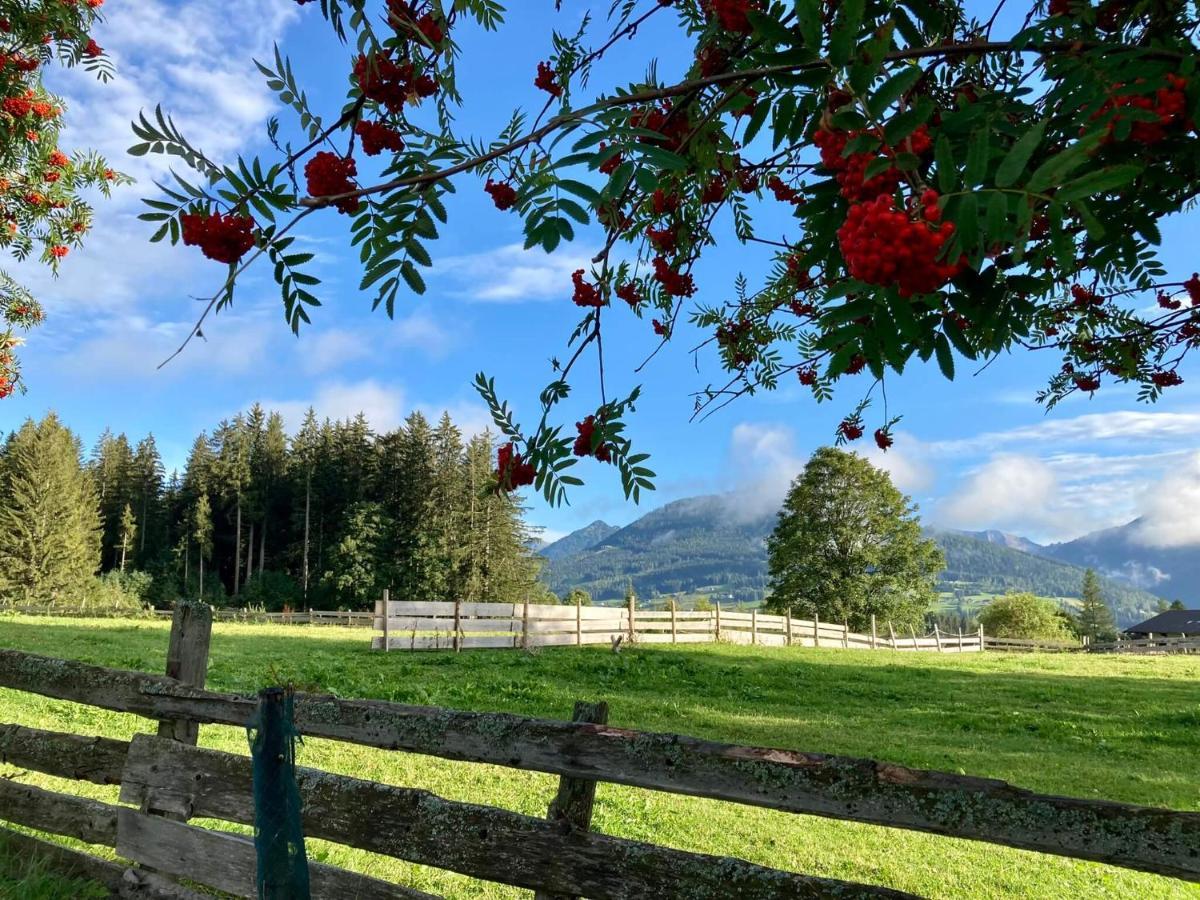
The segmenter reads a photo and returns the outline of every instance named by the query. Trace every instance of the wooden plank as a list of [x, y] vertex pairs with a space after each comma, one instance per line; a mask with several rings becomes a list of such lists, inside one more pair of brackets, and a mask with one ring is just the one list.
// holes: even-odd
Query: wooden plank
[[[253, 898], [258, 896], [256, 881], [257, 860], [253, 840], [242, 836], [199, 828], [122, 807], [119, 817], [117, 853], [159, 871], [198, 882], [239, 897]], [[309, 874], [312, 896], [335, 898], [351, 897], [357, 900], [432, 900], [432, 895], [334, 867], [309, 861]]]
[[[596, 791], [595, 780], [568, 777], [564, 776], [560, 780], [558, 791], [548, 810], [547, 819], [559, 826], [566, 834], [590, 831]], [[591, 703], [576, 701], [571, 721], [607, 725], [608, 717], [608, 706], [606, 702]], [[535, 894], [535, 900], [581, 900], [573, 895], [538, 890]]]
[[[212, 625], [212, 608], [204, 603], [181, 601], [175, 607], [170, 634], [165, 676], [192, 687], [204, 688], [209, 656]], [[185, 720], [160, 721], [158, 732], [160, 736], [195, 745], [198, 740], [198, 723]]]
[[85, 781], [96, 784], [119, 784], [128, 750], [128, 743], [101, 737], [76, 735], [25, 727], [13, 724], [0, 724], [0, 762], [54, 776]]
[[43, 860], [55, 873], [74, 878], [84, 878], [103, 885], [115, 898], [140, 898], [144, 900], [210, 900], [209, 895], [204, 895], [176, 883], [156, 873], [130, 868], [123, 864], [103, 859], [5, 828], [0, 828], [0, 848], [23, 860]]
[[[449, 617], [453, 615], [453, 603], [441, 601], [404, 601], [390, 600], [388, 604], [388, 615], [393, 616], [438, 616]], [[496, 613], [500, 615], [500, 608], [507, 608], [505, 615], [512, 616], [512, 604], [494, 604], [497, 608]], [[478, 604], [464, 604], [463, 615], [477, 613], [468, 613], [466, 608]]]
[[46, 832], [76, 838], [86, 843], [114, 846], [117, 839], [117, 815], [120, 807], [73, 795], [53, 792], [0, 777], [0, 820]]
[[[390, 590], [384, 588], [382, 602], [382, 619], [383, 645], [382, 649], [387, 653], [390, 649], [390, 640], [391, 618], [388, 614], [389, 610], [390, 596]], [[305, 553], [307, 553], [307, 544], [305, 548]]]
[[670, 602], [670, 626], [672, 643], [676, 643], [677, 633], [676, 602], [672, 599]]
[[[575, 829], [565, 829], [561, 823], [479, 805], [445, 800], [427, 791], [396, 787], [303, 768], [297, 770], [306, 835], [494, 882], [596, 900], [641, 897], [686, 897], [690, 900], [807, 898], [908, 897], [898, 892], [782, 872], [731, 858], [692, 853]], [[253, 817], [250, 760], [216, 751], [174, 746], [150, 736], [138, 736], [133, 743], [123, 795], [130, 803], [142, 796], [174, 797], [179, 809], [189, 808], [193, 815], [246, 823]], [[161, 854], [157, 831], [147, 853]], [[318, 891], [314, 878], [314, 897], [352, 896]], [[575, 727], [604, 728], [580, 723]]]
[[[1103, 801], [1036, 794], [996, 780], [909, 768], [870, 760], [786, 750], [736, 746], [681, 736], [515, 716], [296, 694], [296, 721], [302, 734], [454, 759], [599, 780], [784, 810], [962, 837], [1200, 880], [1200, 814]], [[174, 717], [245, 727], [256, 709], [256, 699], [189, 688], [159, 676], [110, 669], [13, 650], [0, 650], [0, 686], [160, 719]]]

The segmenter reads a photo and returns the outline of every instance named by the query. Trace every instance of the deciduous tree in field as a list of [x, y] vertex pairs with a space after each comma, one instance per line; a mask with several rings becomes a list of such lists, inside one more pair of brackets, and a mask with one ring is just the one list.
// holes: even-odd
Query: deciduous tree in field
[[1014, 593], [991, 600], [981, 611], [978, 618], [986, 634], [996, 637], [1020, 639], [1068, 640], [1072, 637], [1066, 621], [1057, 605], [1051, 600], [1028, 593]]
[[38, 423], [28, 420], [9, 439], [0, 457], [0, 601], [41, 606], [82, 603], [100, 564], [100, 519], [94, 483], [81, 464], [79, 439], [52, 413]]
[[[1200, 276], [1159, 263], [1160, 220], [1187, 207], [1200, 191], [1197, 6], [1156, 0], [1042, 0], [970, 14], [963, 0], [647, 0], [571, 5], [559, 31], [547, 24], [546, 52], [507, 126], [487, 137], [458, 133], [454, 109], [473, 100], [458, 89], [465, 33], [502, 29], [506, 10], [498, 0], [299, 0], [348, 50], [345, 102], [314, 109], [283, 50], [257, 65], [294, 117], [270, 123], [271, 154], [224, 161], [211, 159], [158, 110], [135, 123], [135, 153], [166, 153], [191, 169], [146, 202], [154, 240], [182, 241], [221, 265], [205, 315], [229, 305], [239, 276], [258, 261], [274, 272], [286, 321], [297, 331], [316, 312], [320, 283], [297, 239], [316, 217], [344, 215], [364, 266], [361, 286], [388, 315], [410, 295], [421, 294], [452, 191], [485, 191], [500, 215], [520, 217], [528, 247], [553, 252], [585, 230], [591, 262], [563, 282], [561, 303], [581, 315], [553, 362], [533, 422], [520, 424], [483, 374], [476, 383], [504, 436], [494, 467], [502, 491], [532, 484], [552, 502], [561, 502], [580, 457], [613, 465], [630, 497], [653, 486], [653, 473], [629, 442], [625, 421], [641, 390], [604, 366], [605, 323], [630, 315], [644, 323], [649, 357], [689, 321], [707, 330], [703, 351], [717, 356], [725, 374], [694, 395], [698, 415], [745, 395], [797, 382], [820, 400], [849, 394], [838, 442], [872, 437], [886, 450], [898, 416], [886, 406], [885, 380], [917, 362], [935, 361], [947, 378], [1005, 353], [1036, 352], [1062, 360], [1039, 399], [1047, 404], [1125, 381], [1149, 402], [1184, 379], [1184, 360], [1200, 341]], [[742, 242], [749, 273], [725, 284], [703, 278], [701, 263], [713, 246]], [[578, 397], [571, 386], [583, 364], [597, 366], [598, 391]], [[673, 30], [676, 53], [653, 62]]]
[[768, 563], [771, 580], [766, 606], [770, 611], [849, 624], [856, 629], [868, 628], [873, 614], [879, 622], [890, 621], [899, 626], [920, 623], [935, 596], [934, 583], [945, 562], [934, 541], [922, 537], [915, 506], [893, 486], [888, 475], [858, 455], [829, 447], [817, 450], [789, 489], [775, 529], [768, 541]]

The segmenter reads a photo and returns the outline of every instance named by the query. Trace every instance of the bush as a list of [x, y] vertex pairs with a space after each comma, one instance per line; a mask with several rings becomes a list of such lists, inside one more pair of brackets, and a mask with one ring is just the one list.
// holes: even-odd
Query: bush
[[153, 580], [146, 572], [132, 571], [125, 572], [111, 571], [96, 578], [81, 607], [84, 611], [106, 615], [140, 615], [145, 612], [146, 598], [151, 592]]
[[1058, 606], [1053, 601], [1028, 593], [1013, 593], [993, 600], [985, 606], [978, 616], [986, 634], [998, 637], [1025, 639], [1070, 640], [1073, 636]]
[[236, 605], [250, 607], [257, 607], [269, 612], [278, 612], [283, 610], [284, 606], [288, 606], [294, 610], [303, 607], [303, 596], [301, 588], [292, 577], [283, 572], [267, 570], [260, 574], [256, 574], [246, 583]]

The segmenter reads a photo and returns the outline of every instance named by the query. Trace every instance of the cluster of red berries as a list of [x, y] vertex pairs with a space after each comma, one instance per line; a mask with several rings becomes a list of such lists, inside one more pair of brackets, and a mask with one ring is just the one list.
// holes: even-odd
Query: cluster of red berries
[[611, 461], [611, 449], [608, 445], [603, 443], [595, 444], [596, 417], [590, 414], [582, 421], [576, 423], [578, 435], [573, 446], [574, 455], [580, 457], [592, 456], [598, 460], [606, 463]]
[[628, 303], [631, 308], [636, 308], [641, 302], [643, 298], [636, 282], [629, 281], [615, 289], [616, 296]]
[[[604, 174], [613, 174], [623, 161], [623, 154], [618, 152], [603, 163], [599, 165], [598, 170]], [[607, 143], [602, 140], [598, 146], [598, 150], [601, 154], [607, 149]]]
[[0, 108], [5, 113], [15, 119], [23, 118], [30, 115], [42, 120], [53, 119], [62, 111], [49, 102], [36, 100], [36, 96], [32, 90], [28, 90], [21, 96], [7, 97], [0, 104]]
[[651, 203], [653, 212], [656, 216], [669, 215], [678, 211], [680, 204], [680, 199], [678, 195], [674, 193], [668, 194], [661, 189], [656, 189], [651, 196]]
[[746, 340], [749, 336], [752, 328], [752, 323], [747, 320], [736, 321], [728, 320], [719, 325], [716, 334], [717, 343], [720, 348], [729, 352], [734, 366], [740, 368], [749, 365], [753, 358], [746, 346]]
[[593, 285], [584, 280], [584, 269], [574, 271], [572, 275], [572, 281], [574, 286], [573, 301], [577, 306], [599, 308], [602, 304], [602, 299], [599, 290]]
[[1077, 374], [1072, 379], [1077, 389], [1085, 392], [1092, 393], [1099, 389], [1101, 383], [1099, 377], [1095, 375]]
[[[1141, 94], [1118, 94], [1104, 104], [1096, 114], [1096, 118], [1112, 110], [1125, 108], [1142, 110], [1156, 115], [1154, 120], [1136, 120], [1131, 123], [1130, 139], [1146, 145], [1158, 143], [1166, 138], [1168, 128], [1178, 123], [1187, 122], [1186, 80], [1174, 74], [1167, 74], [1168, 86], [1157, 89], [1153, 95]], [[1122, 117], [1118, 112], [1109, 123], [1107, 140], [1113, 140], [1117, 123]]]
[[813, 366], [806, 366], [798, 369], [797, 372], [798, 380], [802, 385], [811, 387], [816, 384], [818, 376], [817, 369]]
[[678, 233], [676, 228], [669, 226], [661, 229], [647, 228], [645, 234], [649, 241], [659, 253], [669, 254], [674, 252], [677, 246]]
[[786, 202], [797, 204], [803, 203], [804, 199], [802, 191], [788, 185], [777, 176], [771, 176], [768, 180], [767, 184], [768, 188], [772, 191], [776, 199], [782, 202]]
[[864, 430], [859, 419], [855, 418], [844, 419], [839, 425], [837, 430], [846, 441], [855, 441], [862, 437]]
[[360, 120], [355, 127], [355, 134], [359, 136], [364, 153], [369, 156], [375, 156], [386, 150], [394, 152], [400, 151], [404, 146], [404, 141], [399, 131], [385, 123], [366, 120]]
[[654, 277], [661, 285], [664, 293], [669, 296], [688, 297], [695, 295], [696, 287], [691, 274], [679, 273], [661, 256], [656, 256], [653, 261]]
[[429, 10], [418, 15], [416, 5], [402, 0], [388, 0], [388, 9], [397, 23], [407, 23], [421, 33], [429, 42], [432, 46], [437, 47], [441, 44], [445, 36], [442, 26]]
[[8, 54], [0, 53], [0, 69], [5, 69], [11, 66], [15, 70], [22, 73], [28, 73], [34, 71], [40, 66], [40, 62], [37, 58], [33, 57], [24, 56], [20, 54]]
[[721, 48], [709, 45], [700, 48], [696, 57], [699, 68], [699, 72], [702, 77], [710, 77], [725, 71], [729, 62], [728, 55]]
[[1193, 273], [1190, 279], [1184, 282], [1183, 286], [1188, 294], [1193, 305], [1200, 306], [1200, 273]]
[[724, 174], [718, 174], [711, 179], [702, 191], [700, 199], [703, 204], [721, 203], [724, 200], [728, 186], [728, 177]]
[[727, 31], [743, 34], [748, 34], [753, 30], [748, 18], [749, 10], [760, 8], [757, 0], [707, 0], [706, 6], [710, 16], [716, 18], [721, 28]]
[[859, 135], [876, 132], [838, 130], [821, 127], [813, 134], [813, 141], [820, 150], [821, 166], [833, 173], [843, 196], [852, 201], [867, 200], [883, 194], [893, 193], [902, 180], [902, 172], [893, 165], [867, 181], [865, 174], [869, 165], [881, 156], [894, 158], [898, 151], [910, 151], [918, 156], [927, 153], [933, 146], [927, 127], [922, 125], [911, 134], [900, 147], [882, 146], [878, 152], [864, 151], [845, 156], [844, 152], [848, 142]]
[[[304, 170], [309, 194], [314, 197], [326, 197], [355, 192], [357, 188], [352, 179], [358, 173], [355, 160], [349, 157], [341, 157], [334, 153], [326, 151], [322, 151], [315, 154], [307, 163]], [[335, 205], [340, 212], [347, 214], [353, 214], [359, 209], [361, 202], [358, 197], [345, 197], [338, 200]]]
[[930, 210], [937, 211], [935, 191], [926, 190], [921, 199], [926, 212], [916, 220], [897, 208], [891, 195], [880, 195], [873, 200], [851, 205], [846, 221], [838, 231], [839, 244], [850, 274], [858, 280], [873, 284], [897, 286], [902, 297], [935, 292], [960, 273], [965, 261], [964, 257], [952, 263], [941, 261], [943, 248], [954, 232], [954, 224], [945, 221], [939, 226], [927, 220]]
[[561, 97], [563, 93], [563, 88], [556, 80], [556, 74], [550, 63], [542, 61], [538, 63], [537, 70], [537, 74], [534, 80], [534, 85], [538, 88], [550, 94], [555, 97]]
[[675, 111], [670, 100], [665, 100], [658, 106], [651, 106], [635, 110], [630, 114], [628, 122], [631, 127], [645, 129], [664, 136], [660, 138], [644, 135], [639, 137], [639, 142], [657, 145], [676, 152], [681, 149], [691, 130], [691, 125], [686, 110], [679, 112]]
[[1073, 284], [1070, 290], [1072, 298], [1072, 305], [1077, 309], [1086, 309], [1092, 306], [1103, 306], [1106, 298], [1083, 286], [1078, 284]]
[[885, 451], [893, 445], [894, 440], [889, 430], [885, 428], [879, 428], [874, 433], [874, 439], [876, 444], [880, 449]]
[[532, 465], [524, 461], [521, 454], [517, 453], [514, 443], [510, 442], [498, 448], [496, 476], [499, 488], [504, 491], [510, 491], [522, 486], [533, 484], [536, 474]]
[[412, 62], [396, 63], [389, 53], [370, 57], [359, 55], [354, 66], [354, 73], [360, 90], [367, 99], [381, 104], [394, 113], [401, 112], [406, 101], [412, 98], [424, 98], [435, 94], [438, 86], [432, 76], [417, 73]]
[[1156, 371], [1150, 374], [1150, 378], [1151, 382], [1160, 388], [1177, 386], [1183, 383], [1183, 378], [1174, 370], [1168, 370], [1164, 371]]
[[489, 178], [485, 185], [485, 191], [491, 196], [496, 208], [503, 211], [509, 209], [516, 203], [517, 192], [508, 182], [496, 182]]
[[183, 243], [188, 246], [199, 246], [206, 257], [227, 264], [237, 263], [255, 244], [254, 230], [255, 224], [251, 217], [232, 214], [208, 213], [185, 213], [180, 217]]

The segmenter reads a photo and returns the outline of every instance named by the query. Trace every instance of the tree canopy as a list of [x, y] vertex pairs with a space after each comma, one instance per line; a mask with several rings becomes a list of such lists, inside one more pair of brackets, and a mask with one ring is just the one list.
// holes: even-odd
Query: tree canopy
[[1067, 618], [1053, 601], [1028, 593], [1013, 593], [993, 599], [980, 612], [978, 618], [986, 634], [998, 637], [1019, 639], [1068, 640], [1072, 637]]
[[[935, 361], [947, 378], [1006, 352], [1057, 354], [1062, 365], [1038, 398], [1051, 406], [1066, 395], [1128, 381], [1145, 401], [1182, 382], [1182, 362], [1200, 339], [1200, 275], [1167, 271], [1159, 260], [1159, 220], [1188, 206], [1200, 189], [1196, 4], [1140, 0], [1042, 0], [971, 16], [962, 0], [798, 0], [629, 0], [570, 8], [559, 29], [547, 24], [546, 58], [529, 74], [530, 92], [497, 135], [460, 134], [455, 109], [473, 101], [458, 90], [465, 32], [501, 30], [506, 10], [498, 0], [325, 0], [301, 3], [327, 21], [331, 42], [351, 47], [344, 102], [315, 109], [283, 49], [257, 67], [292, 116], [270, 121], [268, 153], [220, 162], [192, 144], [161, 109], [136, 121], [134, 154], [164, 153], [188, 168], [147, 201], [153, 237], [193, 246], [223, 267], [201, 318], [230, 304], [241, 273], [261, 260], [280, 285], [283, 317], [294, 330], [310, 320], [321, 297], [312, 254], [294, 243], [314, 216], [345, 215], [364, 266], [361, 286], [388, 315], [408, 296], [423, 293], [436, 239], [449, 220], [447, 196], [458, 189], [486, 191], [501, 214], [521, 217], [528, 247], [550, 252], [583, 235], [599, 249], [562, 289], [582, 316], [553, 360], [534, 423], [519, 423], [489, 377], [476, 380], [506, 441], [497, 450], [493, 477], [502, 490], [533, 483], [553, 503], [577, 480], [568, 469], [583, 456], [614, 465], [629, 496], [653, 487], [654, 473], [631, 445], [625, 422], [641, 391], [604, 368], [603, 322], [621, 314], [639, 317], [664, 345], [684, 320], [702, 326], [725, 374], [694, 395], [699, 416], [744, 395], [798, 381], [819, 400], [850, 392], [837, 440], [853, 442], [872, 430], [880, 447], [890, 446], [897, 414], [886, 406], [885, 381], [916, 361]], [[702, 282], [699, 263], [712, 248], [733, 241], [759, 252], [748, 272], [727, 284]], [[598, 396], [575, 398], [572, 374], [585, 360], [600, 371]], [[686, 64], [657, 65], [664, 39], [685, 50]], [[603, 83], [597, 63], [619, 53], [625, 72]], [[646, 43], [650, 19], [675, 33]]]
[[768, 540], [768, 561], [771, 583], [766, 606], [773, 611], [848, 623], [857, 630], [869, 627], [871, 616], [900, 625], [919, 624], [934, 598], [934, 583], [945, 562], [934, 541], [923, 538], [914, 505], [893, 486], [888, 475], [857, 454], [827, 447], [816, 451], [787, 493], [775, 530]]
[[1081, 605], [1075, 617], [1075, 628], [1079, 635], [1094, 642], [1115, 640], [1118, 632], [1113, 612], [1102, 595], [1100, 581], [1095, 571], [1089, 568], [1085, 572], [1082, 584]]

